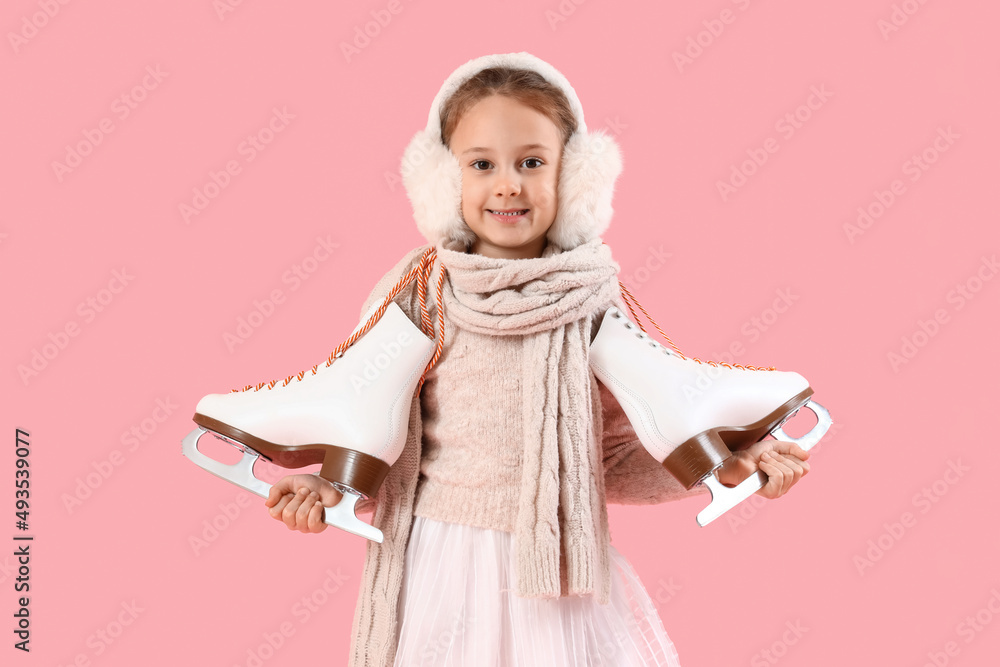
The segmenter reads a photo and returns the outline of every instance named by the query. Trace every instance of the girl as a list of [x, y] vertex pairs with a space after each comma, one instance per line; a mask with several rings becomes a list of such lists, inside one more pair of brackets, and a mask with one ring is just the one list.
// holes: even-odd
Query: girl
[[[559, 71], [528, 53], [514, 53], [474, 58], [446, 79], [432, 105], [427, 128], [414, 137], [404, 155], [402, 171], [419, 230], [430, 243], [409, 252], [376, 286], [360, 311], [364, 313], [435, 249], [419, 283], [400, 292], [394, 299], [413, 321], [443, 322], [441, 353], [412, 401], [406, 446], [375, 497], [360, 502], [359, 512], [374, 510], [373, 524], [384, 532], [384, 543], [369, 542], [353, 630], [350, 664], [382, 667], [410, 665], [679, 665], [677, 654], [648, 595], [627, 560], [610, 543], [606, 503], [652, 504], [707, 492], [701, 485], [685, 491], [642, 447], [617, 402], [589, 371], [587, 350], [605, 311], [612, 305], [624, 310], [610, 248], [599, 239], [612, 218], [611, 194], [622, 165], [615, 141], [601, 133], [588, 133], [576, 93]], [[758, 493], [771, 499], [781, 496], [808, 470], [807, 453], [792, 443], [764, 441], [731, 457], [717, 475], [732, 486], [760, 468], [769, 481]], [[291, 475], [277, 482], [266, 502], [272, 516], [296, 531], [322, 532], [322, 508], [339, 503], [340, 493], [316, 475]], [[427, 284], [438, 286], [438, 299], [424, 299]]]

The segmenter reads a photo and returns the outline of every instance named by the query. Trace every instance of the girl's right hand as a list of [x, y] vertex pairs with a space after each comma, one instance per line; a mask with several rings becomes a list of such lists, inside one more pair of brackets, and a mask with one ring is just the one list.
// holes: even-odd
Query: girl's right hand
[[342, 495], [331, 483], [314, 474], [296, 474], [285, 476], [273, 485], [265, 502], [271, 516], [277, 520], [284, 522], [290, 530], [297, 530], [304, 533], [320, 533], [328, 527], [323, 521], [324, 507], [333, 507], [340, 502]]

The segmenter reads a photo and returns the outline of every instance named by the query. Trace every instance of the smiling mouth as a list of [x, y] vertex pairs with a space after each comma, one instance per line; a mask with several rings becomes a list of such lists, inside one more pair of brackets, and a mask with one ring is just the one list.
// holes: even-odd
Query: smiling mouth
[[521, 209], [509, 211], [499, 211], [490, 209], [486, 209], [491, 213], [502, 217], [506, 217], [513, 218], [526, 214], [530, 209]]

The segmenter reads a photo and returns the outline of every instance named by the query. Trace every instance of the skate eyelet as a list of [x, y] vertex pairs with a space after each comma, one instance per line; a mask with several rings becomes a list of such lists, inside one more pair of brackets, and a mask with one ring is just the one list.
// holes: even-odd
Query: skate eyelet
[[631, 323], [629, 322], [625, 322], [627, 323], [624, 323], [625, 328], [631, 330], [633, 327]]
[[617, 310], [612, 313], [612, 317], [613, 317], [616, 319], [620, 319], [622, 315], [621, 315], [620, 311], [617, 311]]

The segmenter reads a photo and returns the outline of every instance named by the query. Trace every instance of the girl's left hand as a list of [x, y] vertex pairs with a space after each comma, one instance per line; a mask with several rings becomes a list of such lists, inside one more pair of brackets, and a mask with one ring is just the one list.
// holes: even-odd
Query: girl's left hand
[[759, 469], [768, 477], [767, 483], [755, 493], [769, 499], [776, 499], [783, 495], [809, 471], [809, 453], [794, 443], [774, 440], [766, 440], [754, 444], [746, 449], [734, 453], [716, 472], [718, 478], [721, 483], [731, 487], [737, 485]]

